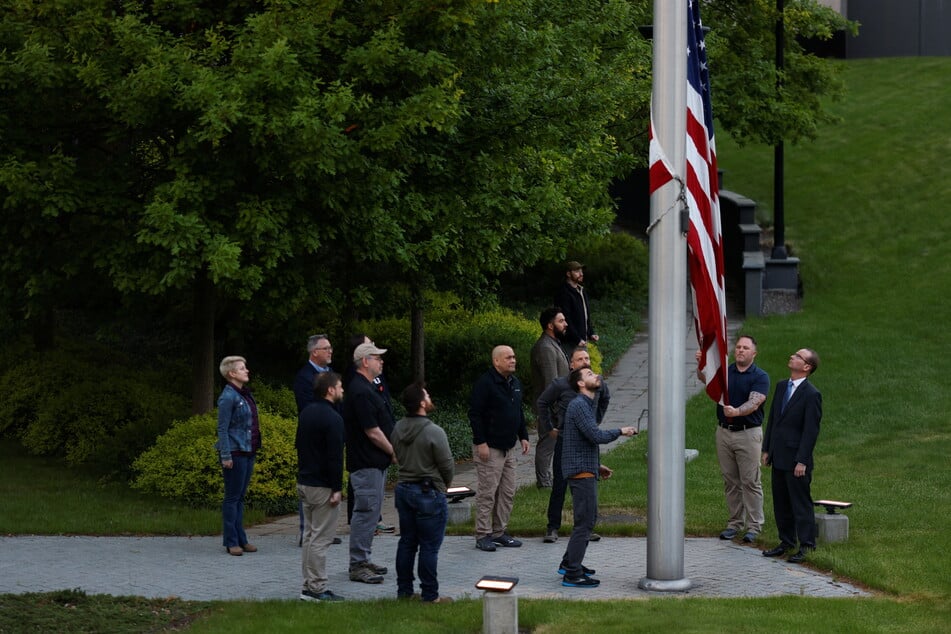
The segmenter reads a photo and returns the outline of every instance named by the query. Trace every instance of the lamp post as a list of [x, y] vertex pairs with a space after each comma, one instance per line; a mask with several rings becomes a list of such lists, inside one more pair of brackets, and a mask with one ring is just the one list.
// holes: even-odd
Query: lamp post
[[[774, 147], [774, 242], [771, 254], [773, 260], [784, 260], [789, 256], [785, 245], [784, 196], [784, 144], [781, 138]], [[784, 67], [784, 6], [785, 0], [776, 0], [777, 17], [775, 35], [775, 54], [777, 98], [781, 98], [782, 74]]]

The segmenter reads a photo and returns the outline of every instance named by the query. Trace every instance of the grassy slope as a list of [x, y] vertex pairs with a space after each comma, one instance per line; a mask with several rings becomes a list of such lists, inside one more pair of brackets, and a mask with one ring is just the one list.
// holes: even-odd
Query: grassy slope
[[[951, 217], [946, 206], [951, 195], [951, 107], [951, 58], [856, 60], [843, 65], [851, 92], [845, 102], [831, 106], [844, 120], [843, 124], [822, 130], [819, 141], [786, 148], [786, 240], [801, 258], [805, 295], [802, 314], [756, 320], [747, 327], [761, 341], [760, 361], [775, 381], [783, 378], [785, 357], [800, 345], [820, 351], [823, 363], [813, 380], [825, 395], [823, 428], [819, 443], [814, 491], [821, 496], [852, 500], [850, 542], [819, 550], [815, 562], [890, 592], [930, 595], [946, 601], [951, 594], [948, 512], [951, 508], [951, 474], [945, 457], [951, 434], [948, 423], [951, 399], [945, 385], [951, 373], [951, 340], [944, 322], [951, 311]], [[729, 172], [729, 188], [759, 200], [772, 201], [769, 148], [737, 148], [726, 140], [718, 146], [721, 163]]]

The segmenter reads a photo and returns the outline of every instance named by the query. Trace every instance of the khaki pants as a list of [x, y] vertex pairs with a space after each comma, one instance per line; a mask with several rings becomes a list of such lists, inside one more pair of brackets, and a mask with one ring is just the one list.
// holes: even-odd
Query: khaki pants
[[746, 529], [755, 533], [760, 533], [764, 524], [763, 495], [761, 480], [760, 462], [762, 450], [762, 427], [754, 427], [739, 431], [730, 431], [718, 426], [716, 432], [716, 447], [723, 480], [729, 516], [727, 527], [739, 531]]
[[477, 449], [473, 447], [474, 463], [477, 471], [476, 520], [476, 538], [488, 536], [497, 537], [505, 532], [512, 508], [516, 489], [516, 445], [505, 451], [489, 447], [489, 458], [485, 462], [479, 459]]
[[304, 519], [304, 529], [302, 543], [302, 563], [303, 589], [316, 593], [320, 593], [327, 590], [326, 555], [335, 535], [339, 513], [339, 505], [332, 506], [329, 501], [332, 494], [331, 488], [305, 486], [298, 483], [297, 489], [301, 502]]

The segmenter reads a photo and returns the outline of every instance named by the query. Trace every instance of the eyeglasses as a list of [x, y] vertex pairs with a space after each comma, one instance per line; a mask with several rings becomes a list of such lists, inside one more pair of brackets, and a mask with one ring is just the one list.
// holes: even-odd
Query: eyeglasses
[[313, 348], [316, 350], [331, 350], [334, 348], [330, 345], [326, 345], [328, 346], [320, 346]]

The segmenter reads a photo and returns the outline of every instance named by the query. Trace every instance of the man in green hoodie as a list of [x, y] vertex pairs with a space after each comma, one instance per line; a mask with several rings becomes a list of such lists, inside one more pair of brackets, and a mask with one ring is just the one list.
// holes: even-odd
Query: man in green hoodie
[[408, 415], [396, 423], [391, 440], [399, 466], [399, 471], [395, 494], [395, 504], [399, 515], [400, 533], [396, 558], [397, 582], [397, 594], [400, 599], [413, 597], [414, 583], [413, 566], [418, 550], [419, 556], [418, 569], [422, 602], [435, 603], [451, 602], [451, 598], [439, 596], [437, 574], [438, 553], [444, 537], [448, 513], [446, 490], [451, 484], [454, 473], [454, 461], [445, 431], [426, 417], [435, 408], [423, 383], [414, 383], [406, 388], [400, 397]]

